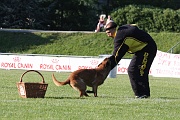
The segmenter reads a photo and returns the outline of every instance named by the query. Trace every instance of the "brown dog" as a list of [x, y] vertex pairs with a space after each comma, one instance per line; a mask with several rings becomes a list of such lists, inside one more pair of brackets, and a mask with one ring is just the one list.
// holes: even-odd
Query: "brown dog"
[[87, 91], [86, 93], [86, 88], [87, 86], [92, 87], [93, 92], [95, 97], [97, 97], [97, 92], [98, 86], [104, 83], [104, 81], [107, 77], [111, 69], [111, 63], [109, 59], [107, 58], [105, 58], [98, 66], [97, 68], [93, 69], [83, 69], [77, 70], [71, 73], [69, 77], [68, 77], [66, 81], [62, 82], [60, 82], [55, 78], [54, 74], [52, 74], [52, 78], [55, 85], [60, 86], [68, 84], [76, 90], [78, 90], [80, 93], [80, 97], [84, 96], [88, 96]]

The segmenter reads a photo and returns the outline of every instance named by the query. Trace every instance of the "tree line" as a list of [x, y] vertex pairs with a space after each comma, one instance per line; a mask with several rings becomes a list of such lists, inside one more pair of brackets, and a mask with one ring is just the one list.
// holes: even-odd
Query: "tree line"
[[177, 10], [180, 8], [180, 4], [179, 0], [145, 0], [147, 1], [141, 0], [123, 0], [125, 1], [119, 0], [1, 0], [0, 7], [0, 27], [3, 28], [32, 29], [51, 30], [92, 30], [94, 30], [100, 14], [105, 13], [106, 15], [111, 14], [117, 10], [122, 8], [130, 4], [146, 5], [161, 8], [170, 8], [173, 10]]

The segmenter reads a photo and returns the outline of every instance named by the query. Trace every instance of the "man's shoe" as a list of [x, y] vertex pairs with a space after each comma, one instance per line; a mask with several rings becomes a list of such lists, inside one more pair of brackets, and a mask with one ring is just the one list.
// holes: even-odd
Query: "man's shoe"
[[151, 96], [143, 95], [141, 96], [135, 96], [135, 98], [142, 99], [149, 98]]

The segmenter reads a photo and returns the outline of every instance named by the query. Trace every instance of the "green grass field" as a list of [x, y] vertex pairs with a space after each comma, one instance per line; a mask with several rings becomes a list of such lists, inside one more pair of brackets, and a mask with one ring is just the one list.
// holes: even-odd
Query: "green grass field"
[[[129, 80], [127, 75], [117, 75], [117, 78], [107, 78], [104, 84], [99, 87], [98, 92], [98, 97], [93, 97], [93, 94], [89, 94], [90, 97], [79, 98], [79, 93], [67, 85], [68, 86], [56, 87], [52, 81], [51, 76], [52, 72], [48, 72], [40, 71], [48, 84], [48, 88], [44, 99], [42, 98], [21, 98], [18, 94], [16, 83], [19, 82], [20, 77], [26, 70], [2, 70], [1, 68], [0, 73], [1, 78], [0, 83], [0, 93], [1, 97], [0, 108], [0, 116], [1, 120], [66, 120], [180, 120], [180, 79], [174, 78], [157, 78], [150, 76], [151, 98], [147, 99], [135, 99], [132, 92]], [[23, 78], [23, 82], [36, 82], [41, 81], [41, 77], [36, 73], [31, 72], [26, 74]], [[62, 81], [66, 79], [69, 73], [55, 73], [55, 75], [58, 79]]]

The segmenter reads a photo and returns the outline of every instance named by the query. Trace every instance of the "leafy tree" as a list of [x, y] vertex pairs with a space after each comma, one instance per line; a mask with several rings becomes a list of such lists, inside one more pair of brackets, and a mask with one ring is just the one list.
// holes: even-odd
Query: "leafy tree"
[[118, 9], [113, 12], [112, 13], [111, 15], [114, 21], [116, 21], [118, 25], [127, 24], [136, 24], [142, 29], [149, 32], [159, 32], [163, 31], [176, 32], [180, 32], [180, 16], [179, 11], [175, 10], [177, 11], [167, 8], [169, 9], [162, 9], [154, 7], [149, 6], [135, 5], [129, 5]]
[[37, 29], [64, 30], [91, 30], [95, 28], [91, 25], [94, 24], [96, 18], [95, 13], [95, 8], [94, 4], [95, 0], [54, 0], [3, 0], [1, 1], [0, 10], [0, 15], [2, 16], [0, 19], [0, 27], [7, 28], [16, 28], [33, 29]]
[[[95, 29], [99, 14], [104, 13], [107, 15], [113, 11], [123, 7], [130, 4], [137, 4], [157, 6], [163, 8], [167, 8], [167, 7], [175, 9], [179, 9], [180, 5], [178, 0], [126, 0], [122, 1], [118, 0], [1, 0], [0, 5], [0, 27], [5, 28], [11, 28], [32, 29], [55, 30], [93, 30]], [[137, 20], [142, 18], [141, 17], [145, 18], [144, 21], [149, 21], [149, 25], [153, 24], [152, 18], [152, 11], [146, 10], [145, 14], [137, 15], [138, 9], [131, 10], [130, 13], [127, 9], [126, 15], [119, 16], [122, 22], [125, 21], [132, 22]], [[165, 18], [170, 15], [169, 20], [166, 21], [165, 25], [175, 22], [174, 20], [171, 21], [172, 18], [177, 18], [176, 14], [170, 10], [162, 12]], [[177, 24], [170, 30], [178, 29]], [[159, 24], [158, 27], [164, 27]], [[163, 17], [161, 14], [159, 17]], [[159, 23], [163, 23], [160, 20]], [[144, 24], [145, 27], [148, 24]], [[131, 12], [134, 13], [135, 14], [131, 14]]]
[[90, 4], [86, 3], [88, 2], [77, 0], [73, 0], [70, 2], [66, 0], [60, 0], [62, 1], [56, 0], [49, 6], [49, 16], [53, 22], [52, 21], [52, 26], [56, 26], [52, 29], [65, 30], [91, 30], [93, 29], [92, 24], [94, 24], [95, 18], [95, 7]]
[[3, 0], [5, 1], [1, 1], [0, 14], [2, 17], [0, 18], [0, 22], [1, 22], [0, 26], [4, 28], [8, 27], [13, 28], [31, 28], [44, 29], [43, 23], [45, 23], [45, 19], [43, 19], [46, 15], [45, 10], [46, 12], [45, 8], [41, 8], [39, 7], [41, 2], [40, 2], [37, 0]]

